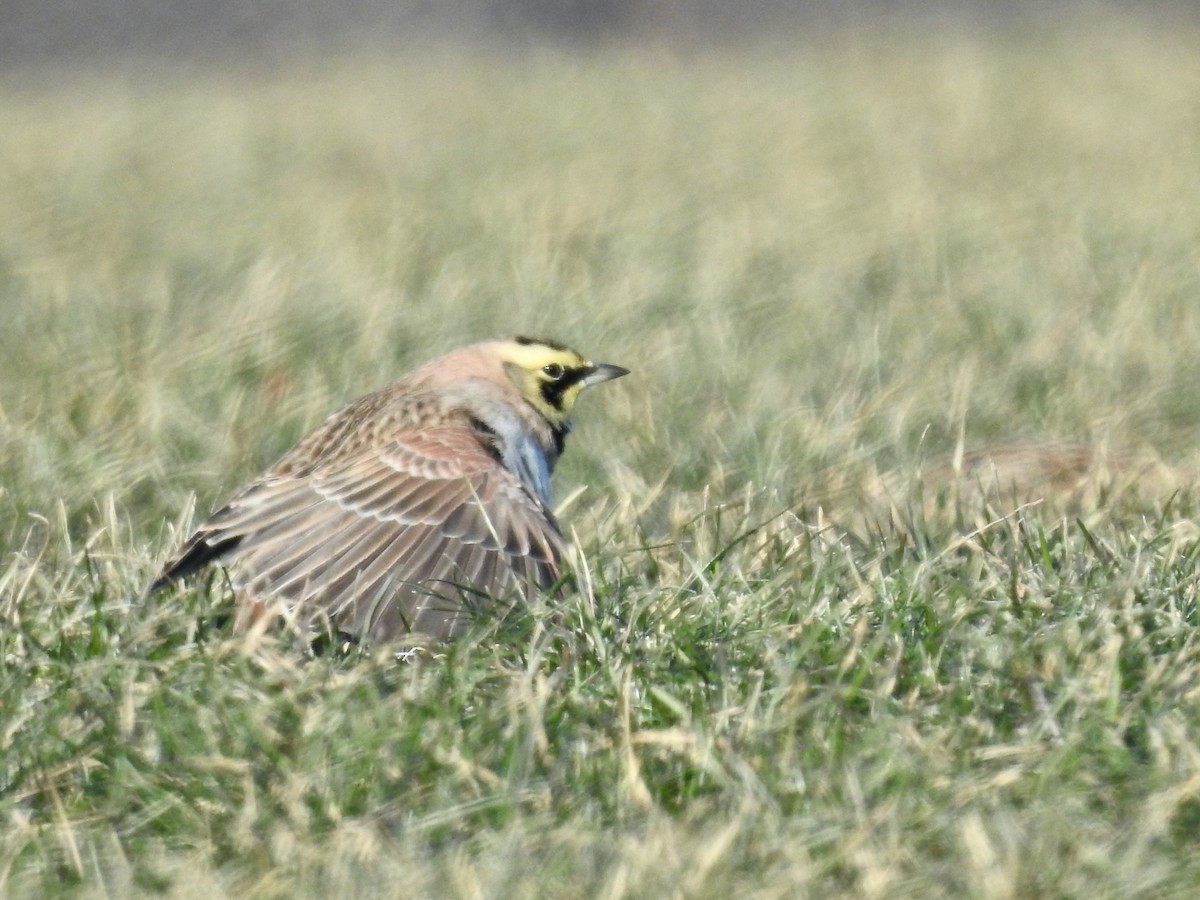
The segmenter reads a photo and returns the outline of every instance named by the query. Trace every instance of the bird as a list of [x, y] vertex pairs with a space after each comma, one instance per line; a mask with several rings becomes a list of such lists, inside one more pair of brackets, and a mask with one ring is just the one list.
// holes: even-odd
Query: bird
[[277, 613], [306, 633], [352, 642], [384, 642], [415, 634], [444, 641], [463, 633], [478, 610], [497, 609], [559, 589], [567, 547], [553, 510], [550, 477], [571, 429], [571, 412], [585, 388], [630, 374], [618, 365], [591, 362], [560, 342], [517, 335], [487, 340], [456, 349], [338, 410], [201, 524], [149, 587], [152, 594], [215, 564], [226, 569], [237, 600], [235, 630]]

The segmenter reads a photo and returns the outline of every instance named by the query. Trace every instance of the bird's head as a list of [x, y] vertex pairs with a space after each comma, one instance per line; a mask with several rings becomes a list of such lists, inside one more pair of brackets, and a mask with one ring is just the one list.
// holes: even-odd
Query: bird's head
[[630, 374], [629, 370], [615, 365], [590, 362], [575, 351], [553, 341], [519, 336], [497, 341], [495, 347], [501, 357], [505, 372], [526, 400], [557, 429], [565, 428], [574, 405], [582, 391], [589, 386]]

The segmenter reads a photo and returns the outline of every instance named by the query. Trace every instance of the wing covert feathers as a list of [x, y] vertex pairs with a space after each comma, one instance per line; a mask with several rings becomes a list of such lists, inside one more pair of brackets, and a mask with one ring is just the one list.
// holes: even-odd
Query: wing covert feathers
[[[508, 602], [554, 586], [566, 545], [551, 511], [521, 480], [502, 465], [465, 420], [396, 433], [370, 444], [352, 438], [337, 416], [202, 525], [153, 587], [177, 580], [214, 561], [229, 565], [234, 588], [258, 604], [282, 601], [299, 621], [381, 641], [415, 631], [448, 638], [466, 624], [465, 608], [492, 599]], [[322, 451], [325, 457], [305, 464], [301, 449]]]

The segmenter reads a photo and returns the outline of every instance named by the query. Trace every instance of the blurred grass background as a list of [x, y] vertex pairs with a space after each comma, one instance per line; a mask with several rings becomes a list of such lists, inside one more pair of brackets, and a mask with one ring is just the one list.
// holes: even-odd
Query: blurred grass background
[[[505, 895], [1010, 896], [1185, 896], [1195, 881], [1200, 769], [1193, 484], [1200, 431], [1200, 29], [1104, 15], [1044, 29], [987, 31], [852, 27], [757, 43], [415, 48], [304, 58], [281, 66], [100, 67], [0, 81], [0, 594], [5, 662], [0, 888], [13, 895], [61, 886], [87, 894], [409, 894]], [[465, 642], [425, 665], [302, 663], [285, 646], [203, 638], [203, 593], [179, 607], [135, 599], [185, 529], [193, 500], [202, 515], [340, 404], [463, 342], [517, 331], [554, 337], [636, 374], [586, 401], [556, 481], [560, 497], [587, 486], [563, 517], [577, 529], [595, 585], [561, 625], [536, 610], [498, 642]], [[1034, 462], [998, 484], [1046, 501], [1009, 519], [981, 498], [968, 510], [925, 505], [962, 471], [962, 449], [1017, 447]], [[1120, 502], [1102, 488], [1086, 512], [1056, 501], [1037, 468], [1075, 453], [1072, 477], [1154, 474]]]

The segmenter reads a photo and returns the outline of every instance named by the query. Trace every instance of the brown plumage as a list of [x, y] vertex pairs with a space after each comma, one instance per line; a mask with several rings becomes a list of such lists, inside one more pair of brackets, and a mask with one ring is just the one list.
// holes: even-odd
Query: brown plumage
[[584, 387], [626, 374], [620, 367], [592, 363], [557, 343], [526, 338], [492, 340], [453, 351], [336, 413], [203, 524], [153, 584], [153, 591], [215, 562], [226, 566], [242, 604], [242, 622], [276, 607], [308, 631], [330, 630], [352, 637], [381, 641], [415, 631], [446, 639], [462, 629], [471, 607], [515, 600], [555, 586], [566, 545], [551, 508], [549, 475], [563, 447], [573, 404]]

